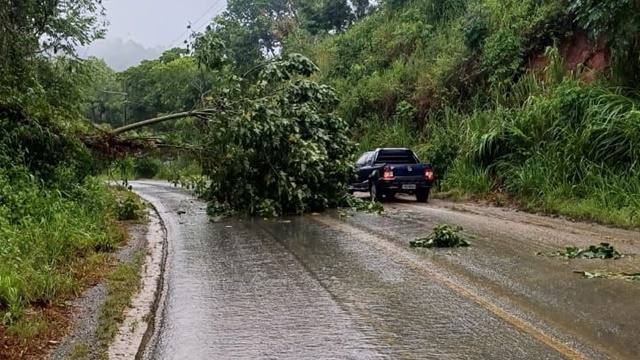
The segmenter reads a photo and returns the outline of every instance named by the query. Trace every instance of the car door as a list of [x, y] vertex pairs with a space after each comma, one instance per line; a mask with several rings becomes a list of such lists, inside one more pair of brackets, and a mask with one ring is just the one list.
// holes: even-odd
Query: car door
[[359, 159], [359, 163], [357, 164], [358, 172], [358, 183], [366, 183], [369, 179], [372, 169], [372, 165], [375, 154], [374, 152], [367, 152]]

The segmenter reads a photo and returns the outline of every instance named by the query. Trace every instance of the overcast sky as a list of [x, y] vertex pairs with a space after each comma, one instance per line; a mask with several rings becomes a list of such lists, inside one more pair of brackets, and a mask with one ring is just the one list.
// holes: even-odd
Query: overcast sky
[[105, 5], [110, 23], [106, 40], [112, 40], [117, 38], [130, 39], [140, 43], [147, 47], [168, 47], [173, 41], [180, 42], [188, 36], [185, 32], [187, 24], [191, 22], [196, 29], [201, 26], [205, 27], [213, 16], [225, 10], [227, 0], [106, 0]]
[[79, 54], [84, 57], [90, 55], [102, 58], [115, 70], [121, 71], [131, 66], [135, 66], [142, 60], [156, 59], [167, 48], [183, 45], [183, 41], [188, 38], [191, 32], [186, 28], [188, 24], [192, 24], [192, 30], [203, 30], [214, 16], [224, 11], [226, 7], [226, 0], [105, 0], [105, 6], [110, 24], [107, 31], [106, 39], [97, 41], [85, 49], [79, 49]]

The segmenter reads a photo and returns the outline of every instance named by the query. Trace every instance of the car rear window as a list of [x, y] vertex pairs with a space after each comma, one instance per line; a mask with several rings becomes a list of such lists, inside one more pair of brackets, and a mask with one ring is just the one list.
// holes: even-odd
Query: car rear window
[[383, 164], [418, 164], [417, 160], [412, 151], [408, 150], [381, 150], [378, 154], [376, 161], [376, 163]]
[[372, 153], [373, 152], [365, 152], [357, 161], [357, 165], [362, 166], [363, 166], [366, 164], [370, 157]]

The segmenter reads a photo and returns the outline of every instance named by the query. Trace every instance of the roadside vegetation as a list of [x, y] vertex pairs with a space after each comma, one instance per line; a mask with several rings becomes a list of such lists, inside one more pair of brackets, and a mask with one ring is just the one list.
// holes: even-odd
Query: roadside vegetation
[[[343, 176], [326, 170], [337, 157], [353, 161], [358, 152], [384, 146], [412, 147], [422, 160], [434, 163], [439, 197], [489, 199], [498, 204], [515, 204], [524, 209], [626, 227], [640, 226], [639, 148], [640, 130], [637, 117], [639, 81], [638, 4], [628, 1], [529, 0], [517, 1], [459, 0], [389, 0], [380, 2], [333, 0], [262, 1], [230, 0], [227, 11], [215, 18], [203, 33], [194, 33], [186, 48], [170, 49], [159, 58], [116, 74], [95, 60], [96, 67], [103, 69], [102, 88], [111, 87], [116, 94], [105, 97], [94, 94], [100, 106], [85, 113], [96, 122], [112, 127], [172, 113], [200, 111], [196, 114], [156, 123], [136, 137], [158, 140], [164, 148], [178, 153], [211, 181], [207, 197], [215, 204], [211, 209], [259, 214], [298, 213], [343, 203], [328, 183], [344, 184]], [[325, 137], [343, 141], [328, 130], [346, 134], [359, 145], [341, 144], [343, 152], [333, 154]], [[117, 83], [126, 83], [129, 102], [134, 104], [124, 122]], [[163, 170], [154, 176], [176, 182], [195, 175]], [[226, 186], [238, 176], [250, 187], [242, 190]], [[304, 169], [295, 168], [300, 161], [307, 163]], [[333, 194], [314, 198], [325, 190]], [[256, 126], [245, 131], [239, 124]], [[256, 157], [253, 153], [277, 154]]]
[[411, 1], [386, 1], [367, 17], [335, 35], [323, 35], [321, 41], [302, 28], [284, 42], [286, 51], [300, 51], [311, 56], [321, 68], [321, 79], [333, 85], [341, 96], [340, 114], [354, 124], [361, 151], [381, 146], [411, 146], [421, 158], [435, 164], [442, 195], [472, 198], [492, 198], [502, 203], [514, 202], [527, 210], [558, 214], [625, 227], [640, 226], [639, 148], [640, 130], [638, 115], [638, 15], [637, 3], [625, 1], [589, 1], [555, 0], [543, 1], [415, 0]]
[[109, 188], [96, 177], [110, 161], [91, 152], [83, 142], [85, 135], [98, 130], [82, 115], [91, 103], [91, 89], [97, 74], [92, 64], [75, 58], [75, 45], [85, 45], [103, 34], [101, 19], [102, 6], [98, 0], [48, 2], [22, 1], [5, 1], [0, 8], [0, 134], [0, 359], [42, 358], [53, 340], [59, 340], [69, 324], [69, 304], [89, 286], [97, 284], [114, 264], [111, 253], [126, 242], [127, 234], [122, 221], [138, 219], [141, 209], [139, 202], [129, 192]]
[[106, 282], [108, 295], [103, 306], [99, 311], [97, 334], [97, 338], [99, 342], [100, 356], [106, 359], [106, 354], [111, 343], [117, 334], [120, 325], [125, 319], [124, 311], [131, 302], [133, 296], [140, 286], [140, 279], [139, 274], [144, 258], [144, 253], [137, 253], [131, 262], [119, 264], [107, 277]]
[[[358, 151], [387, 146], [411, 146], [423, 160], [434, 164], [441, 196], [495, 199], [498, 203], [514, 203], [527, 210], [557, 214], [624, 227], [640, 226], [640, 71], [639, 10], [637, 2], [625, 0], [596, 1], [590, 0], [383, 0], [263, 1], [229, 0], [227, 11], [216, 17], [202, 33], [194, 33], [184, 48], [169, 49], [159, 58], [115, 74], [101, 59], [78, 59], [74, 49], [104, 36], [104, 9], [100, 0], [44, 2], [8, 0], [0, 9], [0, 295], [1, 335], [25, 344], [54, 328], [44, 313], [76, 295], [108, 263], [109, 255], [125, 238], [117, 220], [134, 218], [139, 210], [133, 199], [109, 192], [100, 179], [160, 178], [195, 189], [212, 203], [209, 211], [267, 216], [313, 212], [339, 207], [380, 210], [352, 200], [345, 188], [354, 176], [352, 164]], [[150, 119], [144, 127], [131, 124]]]

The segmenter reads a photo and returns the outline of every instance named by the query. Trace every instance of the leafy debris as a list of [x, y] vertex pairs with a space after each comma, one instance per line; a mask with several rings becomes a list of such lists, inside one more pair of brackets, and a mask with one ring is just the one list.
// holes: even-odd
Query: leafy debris
[[612, 272], [596, 271], [591, 272], [583, 271], [574, 271], [574, 272], [582, 275], [586, 278], [596, 278], [615, 279], [619, 279], [631, 281], [640, 281], [640, 273], [627, 273], [623, 272], [617, 273]]
[[384, 212], [384, 208], [382, 204], [378, 202], [365, 201], [361, 199], [351, 197], [348, 199], [349, 207], [354, 211], [358, 211], [362, 212], [380, 214]]
[[410, 247], [416, 247], [431, 248], [435, 247], [444, 248], [449, 248], [466, 247], [470, 244], [458, 233], [463, 230], [460, 226], [452, 227], [446, 223], [442, 225], [439, 225], [434, 228], [432, 233], [429, 237], [416, 239], [410, 241]]
[[565, 248], [565, 250], [556, 252], [551, 255], [561, 257], [568, 259], [584, 258], [585, 259], [611, 259], [616, 260], [628, 255], [620, 254], [613, 246], [608, 243], [602, 243], [598, 246], [592, 245], [586, 248], [570, 247]]

